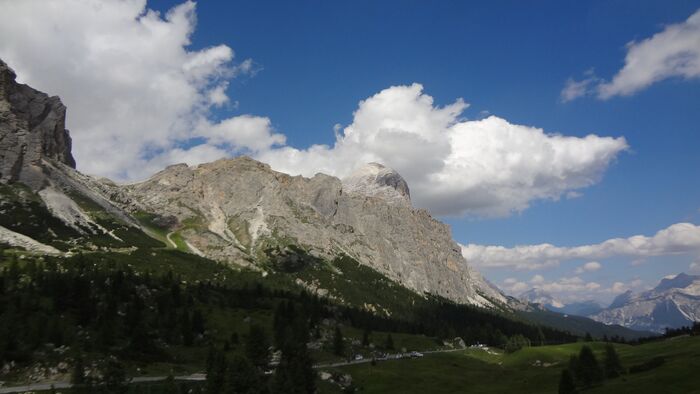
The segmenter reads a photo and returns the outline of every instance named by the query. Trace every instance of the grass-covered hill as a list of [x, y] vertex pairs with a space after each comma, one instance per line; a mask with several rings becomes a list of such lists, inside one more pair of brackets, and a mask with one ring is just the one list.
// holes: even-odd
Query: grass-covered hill
[[[603, 365], [605, 342], [578, 343], [527, 348], [508, 354], [492, 348], [487, 350], [476, 348], [455, 352], [427, 355], [421, 358], [358, 365], [339, 368], [331, 372], [351, 375], [353, 384], [361, 393], [533, 393], [558, 393], [561, 370], [567, 368], [571, 355], [578, 354], [582, 346], [586, 345], [592, 348], [600, 364]], [[637, 345], [614, 344], [625, 372], [619, 377], [608, 379], [587, 389], [578, 389], [580, 393], [674, 393], [683, 394], [700, 392], [697, 373], [700, 368], [700, 336], [684, 336]], [[339, 392], [333, 384], [322, 385], [327, 392]], [[645, 365], [652, 366], [646, 370]]]

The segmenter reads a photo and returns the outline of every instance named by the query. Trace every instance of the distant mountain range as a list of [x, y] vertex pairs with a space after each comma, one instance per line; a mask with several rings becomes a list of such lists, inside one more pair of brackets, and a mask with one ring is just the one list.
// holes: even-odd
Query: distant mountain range
[[564, 314], [587, 317], [602, 323], [610, 325], [618, 325], [641, 331], [663, 332], [667, 328], [676, 328], [690, 325], [695, 321], [700, 321], [700, 275], [690, 275], [681, 273], [674, 277], [662, 279], [658, 285], [653, 289], [639, 293], [628, 291], [617, 296], [609, 306], [605, 308], [594, 301], [587, 301], [565, 304], [560, 301], [544, 290], [537, 288], [530, 289], [519, 296], [521, 300], [535, 304], [546, 310]]
[[608, 308], [595, 314], [589, 315], [593, 319], [608, 324], [618, 324], [635, 329], [662, 332], [667, 328], [676, 328], [690, 325], [695, 321], [700, 321], [700, 275], [690, 275], [682, 273], [672, 278], [664, 278], [655, 288], [638, 294], [629, 291], [618, 296]]

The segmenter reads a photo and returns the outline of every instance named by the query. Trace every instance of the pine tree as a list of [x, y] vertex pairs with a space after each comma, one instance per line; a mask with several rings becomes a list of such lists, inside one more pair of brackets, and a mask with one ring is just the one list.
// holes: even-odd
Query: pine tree
[[563, 369], [561, 375], [558, 391], [559, 394], [572, 394], [576, 393], [576, 389], [574, 381], [572, 375], [568, 369]]
[[210, 350], [211, 352], [207, 360], [207, 364], [205, 393], [210, 394], [219, 394], [223, 390], [226, 379], [227, 365], [225, 356], [222, 351], [215, 350]]
[[83, 359], [80, 357], [76, 357], [71, 375], [71, 379], [70, 381], [72, 385], [79, 387], [85, 385], [86, 381], [85, 371], [84, 366]]
[[[274, 394], [310, 394], [315, 392], [315, 383], [316, 375], [313, 369], [313, 363], [307, 345], [309, 334], [309, 326], [308, 319], [303, 315], [298, 315], [292, 319], [291, 325], [291, 329], [286, 331], [288, 334], [284, 341], [282, 349], [282, 356], [279, 364], [276, 369], [272, 387]], [[342, 333], [340, 337], [342, 341]]]
[[388, 334], [384, 345], [385, 349], [390, 350], [394, 350], [394, 343], [391, 334]]
[[221, 392], [224, 394], [255, 394], [262, 393], [264, 388], [263, 378], [260, 372], [248, 359], [241, 355], [234, 355], [229, 364], [225, 382], [225, 388]]
[[339, 356], [343, 356], [344, 354], [345, 346], [342, 332], [339, 327], [339, 326], [336, 325], [334, 334], [333, 343], [333, 350], [335, 355]]
[[200, 310], [195, 310], [192, 315], [191, 326], [193, 334], [200, 335], [205, 332], [205, 320]]
[[362, 344], [362, 346], [367, 347], [370, 345], [370, 330], [366, 328], [365, 329], [363, 333]]
[[538, 326], [537, 329], [537, 342], [539, 346], [544, 346], [546, 343], [546, 339], [541, 327]]
[[100, 387], [104, 392], [112, 394], [126, 393], [128, 390], [126, 371], [124, 365], [114, 358], [109, 359], [105, 368], [103, 371]]
[[269, 342], [264, 330], [262, 327], [256, 324], [251, 324], [245, 345], [245, 354], [252, 364], [261, 369], [264, 369], [268, 366], [270, 357], [269, 350]]
[[603, 372], [593, 352], [589, 346], [584, 345], [581, 349], [578, 359], [578, 369], [576, 372], [576, 376], [586, 388], [590, 387], [593, 385], [601, 382], [603, 378]]
[[604, 368], [605, 374], [607, 378], [614, 378], [619, 376], [623, 372], [623, 368], [620, 361], [619, 357], [613, 345], [608, 343], [605, 348]]

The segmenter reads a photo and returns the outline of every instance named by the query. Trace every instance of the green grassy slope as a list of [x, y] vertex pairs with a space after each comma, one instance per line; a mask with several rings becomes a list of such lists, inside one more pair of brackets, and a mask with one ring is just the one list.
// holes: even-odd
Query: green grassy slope
[[[380, 362], [375, 366], [367, 364], [338, 368], [331, 370], [338, 373], [348, 373], [352, 376], [354, 384], [364, 393], [557, 393], [560, 370], [566, 367], [570, 355], [578, 353], [583, 343], [526, 348], [511, 354], [490, 354], [480, 349], [469, 349], [458, 352], [428, 355], [422, 358]], [[700, 393], [700, 379], [697, 374], [700, 369], [700, 336], [675, 338], [638, 345], [615, 345], [624, 367], [628, 368], [659, 356], [665, 357], [666, 362], [659, 367], [645, 372], [624, 375], [618, 378], [606, 380], [602, 385], [581, 392], [586, 393]], [[604, 344], [599, 342], [589, 343], [601, 362]], [[340, 392], [336, 385], [323, 384], [325, 392]]]

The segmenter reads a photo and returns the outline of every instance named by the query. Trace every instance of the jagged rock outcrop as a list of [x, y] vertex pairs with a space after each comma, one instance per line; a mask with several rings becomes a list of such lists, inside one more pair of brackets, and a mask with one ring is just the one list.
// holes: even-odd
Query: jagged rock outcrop
[[74, 170], [76, 164], [71, 152], [71, 138], [65, 127], [66, 108], [57, 96], [51, 97], [26, 85], [17, 83], [15, 72], [0, 59], [0, 182], [7, 183], [18, 182], [30, 187], [38, 196], [53, 215], [80, 233], [109, 233], [95, 221], [68, 195], [74, 192], [86, 196], [125, 223], [134, 226], [138, 223], [110, 202], [110, 197], [103, 194], [103, 184]]
[[17, 83], [15, 73], [0, 59], [0, 182], [20, 181], [37, 190], [45, 186], [45, 177], [42, 172], [41, 163], [44, 159], [54, 160], [75, 168], [75, 162], [71, 153], [71, 139], [65, 127], [65, 119], [66, 109], [57, 96], [51, 97], [26, 85]]
[[[300, 245], [319, 256], [332, 257], [344, 253], [414, 290], [438, 295], [460, 302], [482, 305], [491, 305], [484, 296], [504, 303], [505, 298], [477, 273], [471, 270], [461, 254], [460, 248], [453, 240], [448, 226], [432, 218], [427, 211], [412, 208], [408, 199], [408, 187], [398, 173], [377, 164], [371, 164], [378, 186], [368, 185], [365, 177], [364, 187], [358, 187], [359, 182], [348, 183], [322, 173], [310, 178], [288, 175], [274, 171], [267, 165], [243, 156], [191, 167], [182, 164], [168, 167], [145, 182], [124, 186], [124, 192], [136, 201], [145, 209], [163, 216], [175, 216], [181, 224], [178, 232], [195, 250], [217, 260], [244, 265], [270, 247], [287, 243]], [[381, 188], [389, 188], [397, 194], [386, 193]], [[394, 199], [400, 197], [404, 202], [397, 204]]]
[[590, 316], [593, 319], [608, 324], [617, 324], [634, 329], [662, 332], [668, 327], [673, 328], [690, 325], [695, 321], [700, 321], [700, 275], [689, 275], [682, 273], [674, 277], [664, 279], [653, 289], [637, 294], [630, 291], [624, 293], [617, 297], [610, 306], [601, 312]]

